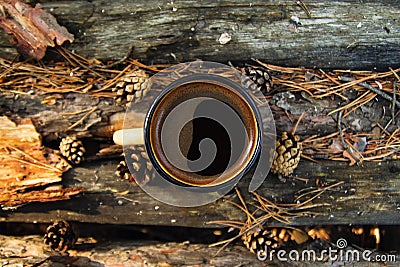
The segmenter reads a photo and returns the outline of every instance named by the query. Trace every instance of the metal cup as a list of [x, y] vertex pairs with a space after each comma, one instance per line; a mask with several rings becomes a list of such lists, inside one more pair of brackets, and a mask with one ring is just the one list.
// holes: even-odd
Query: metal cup
[[254, 102], [251, 98], [238, 84], [220, 76], [204, 75], [192, 75], [177, 81], [169, 86], [158, 96], [148, 111], [144, 126], [144, 139], [149, 157], [153, 165], [164, 178], [180, 185], [201, 187], [222, 185], [249, 170], [257, 157], [260, 150], [260, 142], [262, 129], [260, 115]]

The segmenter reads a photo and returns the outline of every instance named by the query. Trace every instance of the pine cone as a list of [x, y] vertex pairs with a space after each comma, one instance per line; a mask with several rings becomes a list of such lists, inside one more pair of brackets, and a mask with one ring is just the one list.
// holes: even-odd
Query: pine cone
[[61, 141], [59, 146], [61, 154], [70, 162], [74, 164], [78, 164], [83, 160], [83, 156], [85, 152], [85, 149], [81, 141], [79, 141], [76, 137], [72, 137], [68, 136], [64, 138]]
[[271, 167], [271, 171], [274, 173], [279, 174], [284, 176], [288, 176], [293, 173], [293, 172], [298, 165], [300, 158], [302, 147], [299, 136], [290, 134], [292, 133], [283, 132], [281, 137], [276, 141], [276, 150], [274, 156], [274, 160]]
[[132, 175], [131, 174], [125, 160], [121, 160], [117, 166], [115, 173], [117, 176], [124, 180], [128, 180], [129, 182], [130, 183], [135, 182]]
[[260, 252], [265, 252], [265, 248], [271, 249], [275, 249], [279, 248], [283, 246], [295, 244], [301, 244], [307, 241], [310, 237], [305, 232], [298, 229], [278, 228], [269, 228], [263, 229], [260, 227], [256, 227], [255, 229], [246, 233], [242, 235], [242, 240], [244, 244], [252, 253], [256, 254]]
[[68, 222], [61, 220], [63, 221], [56, 221], [51, 225], [47, 228], [46, 233], [44, 237], [44, 243], [51, 248], [51, 250], [58, 252], [64, 252], [73, 246], [76, 241], [77, 237], [73, 230], [71, 226]]
[[149, 77], [144, 70], [136, 70], [132, 72], [125, 75], [120, 78], [116, 85], [111, 91], [116, 92], [115, 100], [117, 105], [121, 105], [127, 107], [129, 107], [131, 103], [135, 103], [141, 100], [147, 92], [147, 81]]
[[269, 94], [272, 91], [273, 87], [273, 83], [272, 78], [270, 74], [267, 69], [263, 67], [251, 66], [244, 66], [246, 67], [242, 68], [242, 73], [243, 73], [251, 79], [256, 85], [258, 90], [259, 90], [265, 95]]
[[[125, 156], [128, 160], [126, 161], [124, 160], [119, 163], [117, 167], [116, 173], [121, 179], [125, 179], [129, 181], [129, 183], [134, 183], [142, 185], [146, 184], [154, 178], [155, 172], [149, 159], [146, 151], [144, 145], [137, 145], [131, 147], [125, 151]], [[134, 173], [130, 173], [128, 166], [128, 164], [132, 164]]]
[[[279, 248], [283, 243], [284, 239], [279, 238], [280, 231], [278, 231], [278, 228], [267, 229], [263, 229], [259, 227], [255, 228], [257, 229], [244, 233], [241, 238], [244, 244], [252, 253], [256, 254], [261, 251], [265, 251], [266, 248], [273, 249]], [[288, 236], [281, 236], [285, 238], [288, 240]]]

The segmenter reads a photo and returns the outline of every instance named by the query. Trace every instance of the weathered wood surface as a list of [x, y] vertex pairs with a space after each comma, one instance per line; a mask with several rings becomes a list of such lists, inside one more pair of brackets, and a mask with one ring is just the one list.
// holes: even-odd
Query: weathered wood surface
[[[117, 160], [108, 160], [89, 163], [73, 169], [64, 176], [64, 186], [85, 187], [85, 193], [68, 201], [61, 201], [54, 203], [31, 204], [20, 208], [16, 211], [0, 212], [0, 221], [17, 222], [50, 222], [55, 219], [65, 219], [74, 221], [119, 224], [166, 225], [197, 227], [216, 227], [207, 223], [212, 220], [220, 220], [224, 219], [241, 220], [245, 218], [243, 213], [222, 200], [198, 208], [183, 208], [173, 207], [159, 202], [147, 195], [139, 188], [118, 179], [114, 173]], [[331, 162], [323, 162], [322, 166], [304, 160], [295, 172], [298, 177], [310, 178], [309, 184], [297, 181], [280, 182], [276, 176], [270, 175], [264, 183], [258, 193], [277, 201], [293, 201], [293, 196], [302, 189], [312, 187], [316, 178], [323, 179], [329, 183], [344, 181], [342, 185], [327, 191], [312, 203], [330, 204], [314, 210], [321, 213], [314, 217], [299, 217], [292, 220], [292, 225], [347, 224], [397, 224], [400, 220], [400, 178], [398, 174], [400, 169], [400, 162], [365, 163], [363, 167], [354, 166], [349, 168], [347, 163]], [[242, 194], [246, 192], [247, 185], [245, 179], [240, 186]], [[271, 221], [271, 225], [280, 225], [275, 221]], [[231, 193], [228, 198], [234, 198]]]
[[[141, 241], [127, 241], [123, 242], [119, 241], [99, 241], [95, 243], [93, 238], [80, 238], [75, 248], [69, 251], [69, 255], [52, 255], [43, 251], [43, 244], [42, 237], [35, 235], [19, 237], [7, 236], [0, 235], [0, 244], [5, 247], [0, 247], [0, 264], [5, 267], [20, 266], [38, 266], [42, 267], [53, 266], [62, 267], [66, 266], [87, 267], [115, 266], [124, 267], [147, 266], [151, 267], [194, 266], [211, 266], [215, 267], [224, 266], [284, 266], [288, 267], [293, 266], [331, 266], [334, 264], [340, 265], [344, 262], [330, 260], [318, 261], [287, 261], [285, 262], [279, 261], [276, 256], [272, 261], [260, 261], [243, 246], [236, 244], [232, 244], [216, 255], [218, 247], [211, 248], [204, 244], [176, 243], [161, 243]], [[360, 266], [382, 266], [382, 262], [369, 262], [361, 261]], [[370, 256], [379, 255], [388, 255], [385, 253], [376, 252]], [[396, 262], [386, 262], [387, 266], [395, 266]], [[396, 255], [396, 261], [400, 257]]]
[[[57, 149], [59, 137], [66, 134], [77, 135], [85, 142], [88, 162], [74, 168], [64, 175], [63, 183], [66, 187], [85, 188], [85, 193], [69, 201], [46, 204], [31, 204], [17, 210], [0, 213], [2, 221], [49, 222], [57, 218], [67, 219], [76, 221], [121, 224], [143, 224], [174, 225], [200, 227], [211, 227], [207, 222], [212, 220], [225, 219], [241, 220], [244, 216], [240, 211], [221, 201], [203, 207], [191, 209], [180, 209], [161, 204], [145, 194], [140, 189], [118, 180], [114, 173], [118, 162], [115, 158], [119, 153], [114, 154], [114, 159], [107, 159], [102, 155], [96, 155], [100, 148], [112, 145], [112, 135], [114, 131], [121, 128], [125, 109], [115, 106], [112, 98], [97, 98], [89, 94], [68, 93], [60, 95], [52, 106], [44, 103], [46, 95], [42, 95], [37, 92], [33, 95], [19, 94], [4, 90], [0, 94], [0, 113], [11, 118], [31, 118], [42, 137], [45, 145]], [[318, 199], [318, 203], [331, 204], [319, 210], [322, 215], [315, 218], [307, 217], [294, 219], [292, 225], [361, 223], [370, 224], [395, 224], [399, 222], [400, 213], [398, 209], [400, 204], [399, 161], [376, 163], [365, 163], [364, 167], [348, 166], [348, 163], [326, 162], [322, 166], [303, 160], [295, 174], [299, 177], [312, 179], [308, 185], [298, 181], [293, 186], [291, 181], [283, 185], [272, 174], [259, 192], [264, 195], [273, 197], [279, 202], [282, 198], [286, 201], [293, 201], [294, 194], [300, 190], [314, 186], [315, 178], [325, 178], [330, 183], [344, 181], [345, 183], [333, 191], [327, 191]], [[293, 119], [297, 119], [304, 110], [308, 111], [297, 129], [297, 133], [304, 137], [314, 134], [321, 136], [337, 131], [336, 115], [328, 115], [329, 111], [340, 106], [340, 102], [327, 100], [315, 101], [299, 94], [294, 95], [290, 92], [280, 92], [272, 96], [270, 105], [276, 120], [277, 132], [291, 130], [294, 124], [285, 113], [286, 110]], [[384, 100], [369, 102], [343, 120], [343, 127], [349, 131], [370, 133], [374, 123], [378, 121], [385, 126], [391, 118], [390, 112], [381, 112], [388, 102]], [[135, 115], [133, 120], [139, 128], [143, 123], [146, 103], [151, 102], [157, 92], [150, 91], [144, 100], [134, 105]], [[94, 110], [82, 121], [82, 117], [90, 110]], [[398, 127], [392, 124], [388, 127]], [[245, 185], [242, 191], [247, 191]]]
[[35, 127], [30, 119], [25, 119], [16, 124], [4, 116], [0, 116], [0, 206], [4, 207], [11, 206], [17, 206], [24, 203], [38, 201], [40, 202], [62, 200], [69, 199], [70, 196], [78, 194], [81, 190], [76, 188], [63, 190], [62, 188], [57, 187], [50, 190], [41, 190], [46, 185], [57, 183], [62, 181], [62, 174], [68, 167], [68, 163], [63, 160], [54, 150], [42, 148], [41, 135], [36, 131]]
[[[101, 0], [85, 1], [72, 0], [58, 1], [40, 0], [40, 4], [57, 18], [61, 25], [66, 26], [76, 39], [70, 48], [87, 57], [96, 57], [100, 59], [121, 59], [134, 47], [133, 57], [149, 62], [160, 63], [173, 63], [193, 60], [198, 58], [220, 62], [235, 61], [248, 61], [251, 57], [261, 59], [266, 62], [281, 65], [332, 68], [353, 68], [371, 69], [375, 67], [383, 69], [399, 66], [400, 40], [400, 24], [398, 18], [400, 11], [400, 2], [387, 0], [371, 1], [348, 0], [344, 1], [316, 0], [305, 1], [312, 15], [309, 19], [304, 11], [294, 0], [270, 1], [257, 0], [245, 3], [239, 0], [229, 1], [142, 1], [105, 1]], [[0, 57], [13, 58], [16, 54], [3, 33], [0, 39]], [[226, 32], [232, 36], [232, 40], [224, 46], [218, 42], [219, 37]], [[301, 23], [296, 30], [290, 22], [291, 16], [297, 16]]]
[[[231, 60], [243, 61], [253, 56], [275, 64], [348, 68], [397, 67], [399, 47], [397, 12], [399, 8], [399, 2], [377, 1], [306, 1], [313, 14], [313, 18], [308, 19], [302, 9], [293, 1], [256, 1], [250, 5], [239, 2], [196, 2], [188, 1], [176, 3], [165, 2], [159, 7], [152, 2], [96, 1], [43, 1], [43, 6], [53, 14], [76, 35], [77, 41], [70, 47], [88, 57], [95, 56], [101, 59], [115, 59], [123, 57], [132, 45], [136, 48], [132, 56], [148, 62], [161, 63], [173, 63], [199, 58], [224, 62]], [[100, 160], [101, 156], [94, 156], [99, 149], [112, 144], [111, 137], [114, 131], [122, 127], [124, 108], [116, 107], [112, 98], [97, 98], [89, 94], [66, 93], [59, 96], [54, 105], [44, 104], [46, 95], [36, 94], [19, 94], [3, 89], [0, 93], [0, 114], [13, 118], [31, 118], [43, 138], [45, 145], [56, 149], [59, 137], [66, 134], [77, 135], [86, 142], [89, 162], [73, 169], [64, 176], [63, 183], [66, 187], [85, 187], [85, 193], [70, 201], [47, 204], [34, 204], [23, 207], [15, 212], [0, 212], [2, 221], [49, 222], [56, 218], [88, 222], [127, 224], [149, 224], [205, 227], [207, 221], [220, 219], [243, 219], [243, 214], [222, 201], [194, 209], [179, 209], [158, 203], [139, 189], [117, 180], [114, 174], [117, 159]], [[297, 176], [311, 179], [310, 184], [304, 185], [299, 182], [283, 184], [271, 175], [259, 192], [280, 201], [282, 197], [288, 202], [298, 190], [313, 186], [312, 181], [318, 178], [325, 178], [332, 183], [342, 181], [346, 182], [340, 187], [324, 193], [317, 201], [330, 205], [320, 209], [321, 216], [294, 219], [292, 225], [313, 224], [374, 223], [395, 224], [399, 222], [399, 162], [366, 163], [363, 167], [349, 167], [347, 163], [325, 162], [323, 166], [304, 161], [296, 172]], [[308, 99], [305, 93], [280, 92], [272, 96], [270, 104], [276, 120], [277, 132], [291, 130], [293, 126], [286, 111], [295, 121], [303, 111], [309, 111], [296, 131], [303, 137], [315, 134], [322, 136], [337, 131], [336, 114], [329, 116], [329, 112], [342, 104], [338, 101]], [[372, 101], [343, 119], [343, 128], [355, 132], [371, 132], [377, 121], [386, 126], [392, 115], [385, 111], [390, 104], [387, 100]], [[142, 126], [144, 113], [143, 102], [134, 107], [138, 116], [133, 119], [138, 127]], [[293, 15], [300, 17], [303, 25], [291, 32], [289, 19]], [[216, 41], [222, 32], [228, 32], [233, 36], [231, 41], [223, 46]], [[145, 101], [150, 102], [156, 92], [150, 92]], [[2, 49], [4, 42], [0, 40], [0, 55], [5, 54]], [[89, 115], [79, 123], [83, 116], [90, 111]], [[393, 123], [388, 127], [398, 127]]]
[[[47, 95], [23, 95], [5, 91], [0, 91], [0, 115], [6, 115], [12, 119], [22, 117], [32, 119], [45, 144], [53, 141], [65, 134], [76, 135], [81, 138], [98, 140], [90, 144], [111, 142], [113, 133], [117, 130], [122, 129], [126, 111], [121, 107], [115, 106], [115, 101], [110, 98], [98, 98], [88, 94], [68, 93], [59, 98], [56, 105], [50, 105], [42, 104]], [[307, 113], [295, 132], [303, 138], [313, 135], [324, 136], [337, 131], [337, 113], [328, 116], [329, 112], [343, 105], [339, 99], [333, 100], [321, 100], [309, 99], [308, 94], [295, 95], [290, 92], [282, 92], [274, 95], [269, 103], [274, 116], [276, 129], [278, 133], [292, 130], [294, 125], [285, 112], [291, 113], [291, 119], [296, 120], [305, 110]], [[381, 125], [387, 125], [391, 118], [391, 112], [384, 112], [391, 103], [382, 99], [378, 101], [372, 101], [364, 105], [365, 108], [360, 108], [342, 120], [343, 129], [353, 132], [371, 132], [378, 120]], [[129, 117], [129, 126], [134, 127], [143, 127], [144, 118], [150, 103], [159, 92], [150, 91], [142, 101], [134, 105]], [[80, 120], [91, 108], [96, 108], [83, 122], [70, 129], [71, 126]], [[400, 123], [400, 117], [396, 116], [394, 124], [390, 124], [388, 130], [393, 132]]]

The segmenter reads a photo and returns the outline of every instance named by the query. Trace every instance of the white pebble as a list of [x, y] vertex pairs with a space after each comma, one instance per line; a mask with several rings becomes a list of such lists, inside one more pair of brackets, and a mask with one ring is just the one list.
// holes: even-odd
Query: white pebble
[[223, 44], [227, 44], [230, 40], [231, 41], [232, 38], [230, 34], [225, 32], [226, 33], [222, 33], [218, 40], [220, 44], [225, 45]]
[[300, 24], [300, 19], [296, 16], [291, 16], [290, 20], [292, 21], [296, 24]]

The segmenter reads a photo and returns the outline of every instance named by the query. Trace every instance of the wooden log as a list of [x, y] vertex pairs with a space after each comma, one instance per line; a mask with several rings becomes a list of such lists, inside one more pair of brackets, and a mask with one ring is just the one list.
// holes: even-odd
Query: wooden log
[[[204, 206], [193, 208], [182, 208], [170, 206], [159, 202], [147, 195], [139, 188], [117, 178], [114, 173], [117, 161], [112, 160], [87, 163], [80, 167], [75, 168], [65, 175], [63, 183], [65, 187], [85, 187], [85, 192], [79, 196], [67, 201], [61, 201], [51, 204], [47, 203], [31, 204], [20, 208], [14, 212], [0, 212], [0, 221], [15, 222], [50, 222], [55, 219], [64, 219], [73, 221], [118, 224], [161, 225], [197, 227], [217, 227], [207, 223], [213, 220], [245, 220], [244, 214], [236, 208], [222, 200]], [[306, 190], [315, 189], [316, 179], [324, 180], [328, 183], [344, 182], [344, 183], [325, 192], [312, 203], [325, 205], [313, 210], [320, 214], [315, 216], [299, 217], [291, 220], [291, 225], [374, 224], [396, 225], [400, 219], [399, 207], [400, 191], [400, 179], [398, 175], [400, 168], [400, 162], [383, 162], [378, 164], [366, 162], [363, 167], [357, 166], [349, 167], [347, 163], [343, 163], [327, 161], [320, 165], [307, 161], [303, 161], [295, 172], [296, 176], [310, 179], [308, 184], [295, 180], [284, 183], [278, 180], [276, 176], [270, 175], [257, 192], [271, 200], [278, 202], [293, 203], [294, 196]], [[244, 178], [239, 186], [242, 193], [250, 200], [247, 191], [248, 182]], [[281, 225], [283, 224], [272, 220], [269, 225]], [[232, 192], [228, 197], [235, 199]]]
[[[0, 112], [11, 117], [27, 117], [32, 119], [38, 131], [42, 135], [44, 142], [48, 144], [66, 134], [75, 135], [81, 138], [91, 138], [97, 140], [95, 146], [99, 144], [108, 145], [112, 140], [113, 132], [122, 129], [126, 111], [121, 107], [115, 105], [115, 101], [110, 98], [100, 98], [87, 94], [72, 93], [64, 94], [57, 99], [57, 105], [48, 105], [42, 104], [45, 99], [46, 95], [30, 95], [14, 94], [10, 92], [0, 92]], [[339, 99], [329, 101], [325, 99], [321, 100], [312, 99], [305, 94], [297, 95], [290, 92], [275, 93], [270, 102], [270, 106], [274, 117], [277, 132], [291, 131], [294, 125], [293, 121], [299, 118], [302, 112], [307, 111], [306, 115], [302, 120], [296, 131], [303, 139], [312, 135], [324, 136], [337, 131], [337, 112], [331, 115], [327, 114], [342, 105]], [[392, 120], [391, 112], [380, 112], [390, 105], [389, 101], [383, 100], [378, 102], [372, 101], [364, 105], [366, 108], [358, 109], [342, 120], [343, 128], [353, 132], [371, 132], [376, 125], [376, 121], [380, 121], [381, 125], [386, 125]], [[134, 105], [128, 119], [129, 125], [139, 128], [143, 127], [144, 119], [150, 104], [158, 93], [153, 91], [148, 93], [142, 101]], [[392, 133], [400, 122], [400, 117], [396, 116], [394, 124], [389, 125], [389, 129]], [[74, 127], [70, 127], [79, 121], [87, 112], [91, 112], [86, 119]], [[291, 114], [290, 118], [286, 115]]]
[[[400, 38], [400, 26], [397, 21], [400, 10], [399, 3], [387, 0], [371, 1], [348, 0], [344, 1], [315, 0], [305, 1], [312, 16], [309, 18], [304, 10], [293, 0], [277, 1], [267, 1], [257, 0], [247, 4], [239, 0], [231, 1], [186, 1], [158, 3], [151, 1], [136, 1], [128, 2], [121, 0], [109, 2], [100, 0], [86, 1], [73, 0], [55, 1], [40, 1], [43, 7], [55, 16], [61, 25], [66, 26], [76, 37], [70, 48], [87, 57], [95, 57], [99, 59], [121, 59], [134, 47], [132, 56], [148, 63], [174, 63], [194, 60], [198, 58], [220, 62], [235, 61], [243, 62], [253, 58], [258, 58], [266, 62], [280, 65], [330, 68], [369, 69], [375, 68], [382, 69], [399, 66]], [[3, 34], [0, 39], [0, 57], [13, 58], [16, 54]], [[227, 44], [221, 44], [218, 40], [223, 33], [228, 33], [232, 38]]]
[[[95, 156], [101, 146], [110, 146], [113, 131], [121, 129], [124, 113], [124, 109], [115, 106], [112, 98], [99, 98], [89, 94], [68, 93], [58, 96], [56, 103], [52, 105], [44, 104], [45, 96], [38, 94], [28, 95], [19, 93], [17, 98], [13, 92], [1, 92], [0, 105], [2, 113], [11, 116], [32, 118], [39, 132], [50, 146], [61, 135], [68, 134], [77, 135], [89, 144], [87, 148], [89, 162], [74, 168], [63, 177], [63, 186], [68, 187], [86, 188], [84, 194], [69, 201], [47, 204], [34, 204], [23, 207], [17, 211], [0, 213], [3, 221], [48, 222], [56, 218], [87, 222], [126, 224], [142, 224], [175, 225], [197, 227], [211, 227], [207, 222], [220, 219], [244, 220], [243, 213], [222, 201], [202, 207], [190, 209], [181, 209], [165, 205], [154, 200], [139, 189], [119, 180], [114, 173], [118, 161], [114, 159], [107, 160], [101, 155]], [[327, 191], [318, 200], [331, 206], [321, 207], [318, 211], [322, 215], [315, 217], [303, 217], [292, 220], [292, 225], [357, 223], [373, 224], [377, 223], [394, 224], [398, 222], [399, 184], [397, 173], [399, 169], [399, 162], [365, 163], [364, 167], [349, 167], [347, 163], [325, 162], [323, 166], [304, 161], [300, 165], [295, 175], [299, 177], [310, 178], [310, 183], [306, 185], [299, 182], [283, 184], [271, 175], [259, 192], [278, 201], [293, 202], [293, 196], [300, 190], [314, 186], [316, 179], [324, 178], [331, 183], [343, 181], [343, 185], [333, 191]], [[297, 116], [306, 109], [310, 111], [299, 126], [298, 131], [303, 137], [314, 134], [323, 135], [336, 131], [337, 123], [334, 118], [327, 113], [339, 104], [331, 100], [328, 105], [324, 107], [325, 100], [321, 100], [321, 105], [312, 99], [306, 101], [290, 96], [291, 92], [281, 92], [272, 96], [271, 107], [276, 119], [278, 132], [292, 128], [293, 124], [285, 113], [285, 109], [291, 114]], [[361, 125], [370, 128], [371, 122], [380, 119], [384, 126], [391, 118], [390, 114], [380, 117], [385, 101], [373, 102], [367, 109], [359, 109]], [[146, 108], [157, 92], [149, 91], [144, 100], [134, 105], [133, 125], [142, 126]], [[348, 116], [343, 122], [344, 127], [351, 129], [352, 117]], [[380, 118], [371, 118], [371, 114], [378, 114]], [[247, 186], [242, 186], [243, 193], [247, 190]], [[369, 128], [360, 129], [369, 132]]]
[[[68, 255], [60, 255], [44, 252], [42, 237], [37, 235], [21, 236], [8, 236], [0, 235], [0, 240], [4, 248], [0, 252], [0, 264], [5, 267], [12, 266], [72, 266], [82, 267], [117, 266], [183, 266], [252, 266], [261, 267], [266, 265], [279, 266], [304, 266], [308, 267], [319, 266], [327, 261], [316, 260], [318, 261], [308, 260], [306, 255], [304, 260], [281, 262], [275, 254], [271, 260], [260, 261], [242, 245], [233, 243], [217, 255], [218, 247], [210, 247], [206, 244], [195, 244], [170, 242], [166, 243], [135, 240], [126, 240], [98, 241], [92, 238], [80, 238], [76, 246], [68, 251]], [[378, 255], [384, 255], [388, 264], [394, 263], [399, 258], [398, 254], [375, 251], [369, 257], [374, 258]], [[382, 262], [367, 262], [360, 256], [359, 263], [374, 267], [382, 266]], [[333, 257], [338, 254], [332, 254], [332, 259], [328, 259], [330, 264], [343, 264], [343, 261]], [[358, 252], [362, 255], [361, 250], [350, 246], [345, 249]], [[300, 256], [305, 247], [296, 249]], [[323, 244], [328, 248], [335, 249], [333, 245]], [[281, 254], [281, 258], [288, 258], [289, 249], [285, 256]], [[316, 240], [315, 247], [322, 247]]]

